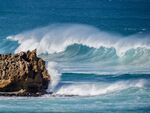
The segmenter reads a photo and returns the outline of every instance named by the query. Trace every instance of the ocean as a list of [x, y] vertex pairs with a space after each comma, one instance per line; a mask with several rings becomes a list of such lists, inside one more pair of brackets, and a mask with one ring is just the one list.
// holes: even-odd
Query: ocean
[[150, 113], [150, 34], [150, 0], [0, 0], [0, 54], [5, 54], [10, 53], [14, 54], [23, 51], [37, 49], [37, 54], [46, 61], [47, 68], [52, 80], [46, 92], [53, 92], [53, 94], [46, 94], [40, 97], [0, 97], [0, 113]]

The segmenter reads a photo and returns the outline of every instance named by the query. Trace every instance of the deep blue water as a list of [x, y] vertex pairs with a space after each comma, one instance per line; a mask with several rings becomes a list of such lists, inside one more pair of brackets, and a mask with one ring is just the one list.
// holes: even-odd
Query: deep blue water
[[0, 53], [16, 53], [22, 51], [37, 49], [38, 55], [47, 61], [47, 67], [52, 79], [52, 81], [47, 91], [52, 91], [53, 95], [44, 95], [41, 97], [0, 97], [0, 113], [58, 113], [104, 113], [150, 113], [150, 82], [149, 84], [150, 76], [150, 0], [0, 0]]

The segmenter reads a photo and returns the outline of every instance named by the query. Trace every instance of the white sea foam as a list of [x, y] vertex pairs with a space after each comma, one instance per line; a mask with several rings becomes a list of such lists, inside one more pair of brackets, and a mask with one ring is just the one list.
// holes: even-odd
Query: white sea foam
[[140, 88], [144, 87], [147, 82], [147, 81], [140, 79], [142, 80], [128, 81], [121, 81], [114, 83], [109, 83], [111, 84], [105, 83], [97, 84], [91, 83], [85, 84], [87, 83], [81, 84], [75, 84], [63, 86], [54, 93], [54, 95], [59, 95], [70, 96], [74, 95], [75, 96], [93, 96], [107, 94], [112, 93], [114, 92], [123, 90], [129, 88]]
[[17, 48], [15, 52], [25, 51], [30, 50], [37, 48], [38, 54], [45, 53], [50, 53], [61, 52], [65, 50], [68, 46], [76, 43], [77, 44], [81, 44], [90, 47], [98, 48], [103, 46], [104, 47], [111, 48], [111, 47], [115, 48], [118, 56], [120, 56], [124, 55], [126, 51], [132, 48], [132, 49], [141, 48], [150, 48], [150, 37], [147, 35], [140, 35], [138, 34], [130, 36], [124, 37], [120, 35], [111, 33], [104, 32], [99, 30], [99, 29], [86, 25], [74, 24], [54, 24], [56, 25], [52, 25], [45, 27], [36, 29], [29, 31], [23, 32], [19, 34], [16, 35], [8, 36], [7, 39], [16, 40], [20, 44], [18, 48]]

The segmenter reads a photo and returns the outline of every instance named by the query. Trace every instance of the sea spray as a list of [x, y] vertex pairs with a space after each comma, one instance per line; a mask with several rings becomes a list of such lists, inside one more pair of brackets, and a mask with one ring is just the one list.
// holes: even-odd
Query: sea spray
[[47, 92], [53, 92], [53, 91], [57, 85], [59, 83], [61, 74], [59, 72], [56, 66], [57, 64], [54, 62], [48, 62], [47, 67], [47, 69], [51, 79], [51, 81], [47, 90]]

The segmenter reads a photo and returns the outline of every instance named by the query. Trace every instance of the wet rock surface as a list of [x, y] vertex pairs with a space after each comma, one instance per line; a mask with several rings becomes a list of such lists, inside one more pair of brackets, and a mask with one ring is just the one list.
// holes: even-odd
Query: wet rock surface
[[0, 55], [0, 95], [5, 96], [38, 96], [43, 94], [46, 93], [46, 90], [50, 81], [50, 77], [47, 70], [46, 71], [45, 61], [40, 58], [38, 58], [36, 54], [36, 50], [32, 50], [34, 51], [23, 52], [13, 55], [10, 54], [6, 55]]

